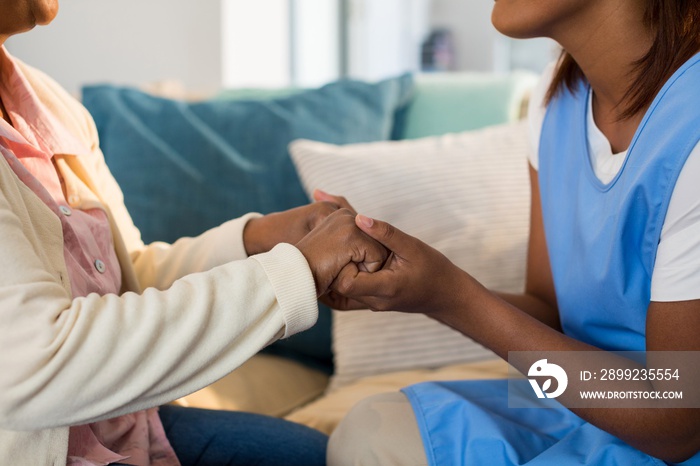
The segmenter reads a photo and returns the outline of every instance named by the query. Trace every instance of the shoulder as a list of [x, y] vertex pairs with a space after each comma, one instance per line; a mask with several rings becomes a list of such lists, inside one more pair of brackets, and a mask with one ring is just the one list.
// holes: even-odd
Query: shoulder
[[39, 98], [49, 111], [55, 115], [73, 134], [81, 139], [87, 147], [93, 150], [98, 146], [97, 130], [90, 114], [84, 106], [64, 89], [53, 79], [41, 71], [14, 58], [17, 64]]
[[538, 83], [533, 90], [530, 99], [528, 107], [528, 128], [530, 145], [529, 160], [534, 169], [538, 169], [538, 164], [539, 142], [543, 123], [546, 111], [545, 97], [554, 76], [556, 68], [556, 62], [551, 62], [545, 69], [541, 75]]
[[651, 300], [656, 301], [682, 301], [700, 299], [700, 184], [696, 183], [700, 176], [700, 143], [697, 143], [687, 159], [675, 184], [663, 224], [652, 276]]

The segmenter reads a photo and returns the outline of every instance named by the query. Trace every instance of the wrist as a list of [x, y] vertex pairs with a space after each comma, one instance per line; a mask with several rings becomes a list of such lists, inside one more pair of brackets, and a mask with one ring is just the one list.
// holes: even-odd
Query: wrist
[[246, 224], [243, 230], [243, 241], [245, 250], [247, 255], [251, 256], [265, 252], [269, 250], [264, 247], [262, 240], [263, 236], [262, 232], [263, 230], [262, 225], [264, 217], [257, 217], [255, 218], [251, 218]]
[[454, 271], [451, 275], [452, 279], [442, 295], [442, 299], [440, 304], [436, 306], [429, 316], [444, 324], [454, 328], [462, 321], [475, 311], [471, 310], [481, 295], [480, 291], [485, 291], [485, 288], [469, 274], [461, 269], [455, 266]]
[[319, 277], [320, 273], [318, 269], [318, 265], [317, 260], [312, 253], [313, 249], [308, 245], [304, 238], [299, 242], [295, 246], [299, 251], [306, 261], [312, 276], [317, 293], [317, 297], [319, 297], [325, 293], [325, 287], [320, 282]]

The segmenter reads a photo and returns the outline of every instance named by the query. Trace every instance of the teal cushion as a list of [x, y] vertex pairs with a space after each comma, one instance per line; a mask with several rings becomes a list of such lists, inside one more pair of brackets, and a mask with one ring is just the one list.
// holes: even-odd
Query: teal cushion
[[[266, 213], [285, 210], [308, 202], [286, 148], [293, 139], [304, 138], [339, 144], [387, 140], [394, 130], [394, 116], [411, 98], [413, 87], [412, 76], [406, 75], [376, 83], [368, 83], [348, 80], [336, 82], [314, 90], [299, 91], [285, 97], [238, 100], [214, 100], [192, 103], [155, 97], [134, 89], [107, 85], [91, 86], [83, 88], [83, 102], [94, 118], [107, 164], [124, 192], [124, 201], [146, 243], [159, 240], [171, 242], [180, 237], [196, 235], [229, 219], [251, 212]], [[327, 368], [332, 362], [330, 343], [330, 315], [324, 311], [313, 330], [273, 345], [268, 351], [295, 356], [311, 364], [317, 362]]]
[[287, 151], [287, 146], [293, 139], [304, 138], [339, 144], [385, 140], [392, 134], [395, 112], [408, 102], [412, 89], [412, 78], [408, 75], [374, 84], [355, 81], [342, 81], [287, 97], [265, 100], [216, 100], [192, 103], [155, 97], [135, 89], [103, 85], [83, 88], [83, 102], [94, 118], [107, 164], [124, 191], [125, 203], [146, 242], [159, 240], [171, 242], [182, 236], [196, 235], [231, 218], [253, 211], [266, 213], [288, 209], [308, 202]]
[[308, 89], [293, 87], [288, 87], [286, 88], [247, 88], [225, 89], [220, 92], [213, 98], [217, 100], [269, 100], [292, 96], [308, 90]]
[[414, 99], [401, 116], [402, 126], [397, 128], [394, 139], [413, 139], [444, 134], [450, 132], [460, 132], [517, 120], [521, 116], [522, 104], [527, 93], [537, 81], [537, 75], [527, 72], [516, 72], [508, 74], [500, 75], [485, 73], [442, 73], [417, 75]]

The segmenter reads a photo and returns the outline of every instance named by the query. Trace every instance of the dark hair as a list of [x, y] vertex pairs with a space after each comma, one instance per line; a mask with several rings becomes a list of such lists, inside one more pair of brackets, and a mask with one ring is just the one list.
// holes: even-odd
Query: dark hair
[[[650, 104], [663, 85], [678, 68], [700, 50], [700, 0], [646, 0], [647, 6], [644, 17], [645, 24], [655, 33], [653, 44], [644, 56], [634, 63], [633, 72], [636, 77], [626, 92], [620, 105], [619, 119], [623, 120], [632, 117]], [[563, 91], [564, 86], [573, 92], [577, 84], [585, 78], [582, 71], [571, 55], [563, 50], [553, 79], [547, 93], [545, 102], [549, 103], [558, 93]]]

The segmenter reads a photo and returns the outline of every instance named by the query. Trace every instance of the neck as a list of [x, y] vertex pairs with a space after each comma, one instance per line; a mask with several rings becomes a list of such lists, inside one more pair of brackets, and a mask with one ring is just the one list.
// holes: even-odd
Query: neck
[[0, 113], [3, 119], [9, 123], [12, 124], [12, 123], [3, 103], [1, 99], [0, 100]]
[[623, 102], [627, 92], [636, 78], [634, 64], [645, 55], [652, 43], [653, 38], [652, 33], [644, 24], [643, 19], [644, 11], [643, 2], [619, 0], [607, 2], [597, 2], [598, 7], [589, 9], [582, 18], [577, 18], [577, 27], [563, 25], [555, 38], [574, 59], [582, 70], [593, 90], [593, 115], [597, 125], [609, 140], [615, 152], [623, 151], [628, 147], [639, 123], [643, 117], [643, 112], [624, 120], [619, 120], [620, 106]]
[[[8, 113], [3, 102], [2, 97], [0, 94], [0, 118], [1, 118], [6, 121], [12, 125], [12, 123]], [[2, 71], [3, 61], [5, 60], [0, 59], [0, 79], [2, 79], [2, 75], [3, 75]], [[0, 46], [1, 48], [4, 43], [4, 41], [3, 36], [0, 35]]]
[[616, 105], [620, 102], [634, 79], [634, 63], [648, 51], [653, 39], [652, 32], [643, 24], [644, 2], [618, 0], [606, 2], [596, 2], [598, 6], [582, 13], [582, 17], [575, 19], [579, 26], [573, 27], [564, 23], [559, 32], [555, 31], [555, 38], [576, 61], [600, 99]]

